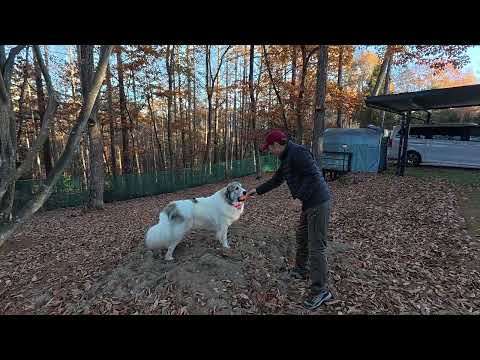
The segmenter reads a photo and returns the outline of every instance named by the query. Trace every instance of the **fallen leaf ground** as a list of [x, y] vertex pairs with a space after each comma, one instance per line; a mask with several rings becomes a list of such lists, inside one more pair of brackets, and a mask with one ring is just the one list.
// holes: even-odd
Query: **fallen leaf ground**
[[[300, 213], [300, 204], [291, 199], [286, 185], [248, 201], [244, 215], [230, 230], [232, 249], [226, 254], [212, 235], [204, 232], [193, 233], [177, 248], [173, 264], [156, 257], [142, 247], [145, 232], [156, 220], [160, 211], [169, 201], [197, 196], [208, 196], [226, 183], [207, 185], [170, 194], [107, 204], [106, 210], [83, 214], [78, 208], [61, 209], [38, 214], [15, 235], [13, 242], [0, 250], [0, 314], [443, 314], [480, 314], [479, 238], [469, 234], [459, 206], [459, 189], [447, 181], [412, 177], [397, 178], [388, 173], [381, 175], [350, 175], [330, 183], [333, 198], [329, 242], [330, 287], [334, 295], [333, 301], [314, 312], [307, 312], [299, 305], [308, 288], [308, 282], [289, 279], [287, 271], [292, 266], [295, 253], [295, 226]], [[259, 184], [253, 176], [239, 179], [248, 188]], [[474, 193], [480, 190], [476, 185], [471, 185]]]

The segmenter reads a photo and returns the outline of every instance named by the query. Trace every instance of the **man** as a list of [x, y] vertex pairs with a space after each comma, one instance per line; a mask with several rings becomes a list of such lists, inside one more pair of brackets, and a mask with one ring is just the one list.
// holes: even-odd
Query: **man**
[[316, 308], [333, 297], [327, 286], [328, 269], [326, 256], [327, 242], [327, 232], [329, 220], [330, 204], [330, 196], [328, 187], [312, 154], [303, 146], [288, 140], [286, 134], [279, 130], [272, 130], [267, 135], [264, 143], [261, 147], [262, 152], [268, 149], [272, 154], [278, 157], [281, 161], [279, 168], [271, 179], [254, 189], [248, 191], [247, 196], [256, 194], [261, 195], [279, 186], [286, 181], [294, 199], [299, 198], [302, 202], [302, 211], [296, 234], [297, 245], [296, 256], [296, 265], [291, 274], [294, 278], [306, 280], [308, 257], [310, 262], [311, 291], [303, 303], [306, 308], [312, 310]]

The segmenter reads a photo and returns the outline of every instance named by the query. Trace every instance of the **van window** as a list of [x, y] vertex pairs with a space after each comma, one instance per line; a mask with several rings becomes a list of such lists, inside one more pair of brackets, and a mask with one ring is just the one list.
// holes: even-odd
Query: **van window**
[[468, 140], [476, 142], [480, 142], [480, 127], [472, 127], [470, 128], [469, 129], [469, 135], [470, 139]]
[[431, 139], [432, 137], [432, 129], [428, 127], [412, 127], [410, 130], [409, 138], [420, 139]]
[[459, 141], [467, 141], [466, 131], [466, 127], [432, 127], [431, 129], [432, 139], [436, 140]]
[[[428, 126], [426, 127], [411, 127], [410, 129], [409, 138], [418, 139], [432, 139], [436, 140], [457, 141], [468, 141], [468, 135], [466, 127], [458, 127], [436, 126]], [[401, 131], [400, 129], [394, 137], [399, 140]], [[473, 137], [478, 139], [478, 134]]]

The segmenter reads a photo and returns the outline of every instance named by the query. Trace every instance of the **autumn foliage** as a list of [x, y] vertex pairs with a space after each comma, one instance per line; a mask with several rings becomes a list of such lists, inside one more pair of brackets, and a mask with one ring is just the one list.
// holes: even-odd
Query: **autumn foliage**
[[[171, 160], [174, 167], [200, 166], [206, 150], [207, 133], [211, 132], [212, 162], [231, 161], [253, 156], [252, 149], [254, 139], [261, 139], [266, 129], [273, 127], [286, 128], [293, 137], [301, 124], [304, 143], [310, 144], [312, 137], [317, 55], [317, 45], [269, 45], [255, 47], [253, 81], [256, 104], [256, 130], [251, 129], [249, 85], [249, 46], [210, 46], [211, 69], [218, 70], [218, 78], [212, 89], [211, 128], [207, 122], [208, 107], [205, 86], [205, 47], [176, 45], [170, 47], [172, 83], [170, 91], [165, 60], [167, 46], [151, 45], [122, 45], [115, 48], [110, 64], [112, 88], [110, 95], [104, 85], [101, 92], [98, 115], [102, 125], [104, 140], [104, 158], [107, 175], [122, 168], [122, 131], [127, 131], [128, 149], [134, 173], [143, 173], [164, 170]], [[340, 125], [344, 127], [357, 127], [364, 110], [364, 98], [370, 94], [376, 83], [380, 68], [388, 53], [393, 57], [388, 93], [471, 84], [477, 81], [473, 73], [462, 69], [468, 61], [466, 46], [403, 45], [373, 46], [334, 45], [328, 47], [328, 70], [325, 127], [338, 126], [337, 112], [341, 110]], [[64, 146], [73, 122], [82, 104], [76, 48], [71, 46], [51, 46], [44, 48], [47, 65], [54, 74], [53, 78], [60, 92], [60, 104], [50, 132], [53, 164]], [[34, 65], [30, 48], [17, 55], [12, 80], [12, 103], [17, 116], [18, 152], [20, 158], [28, 150], [35, 138], [40, 125]], [[84, 138], [76, 155], [65, 175], [88, 179], [88, 140]], [[40, 152], [34, 162], [31, 176], [38, 178], [45, 177], [44, 154]], [[123, 110], [120, 101], [119, 72], [123, 74], [126, 103]], [[118, 67], [115, 59], [117, 52], [122, 57], [122, 67]], [[167, 143], [171, 143], [173, 159], [169, 159]], [[168, 115], [169, 98], [172, 103], [170, 124]], [[112, 164], [112, 151], [116, 151], [116, 164]], [[220, 63], [220, 55], [226, 50], [225, 59]], [[126, 122], [119, 121], [124, 110]], [[107, 107], [109, 95], [112, 99], [112, 105]]]

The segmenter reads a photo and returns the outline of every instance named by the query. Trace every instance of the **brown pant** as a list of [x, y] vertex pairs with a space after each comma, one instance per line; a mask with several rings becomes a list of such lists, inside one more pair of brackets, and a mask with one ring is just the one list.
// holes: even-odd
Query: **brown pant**
[[327, 233], [330, 214], [330, 201], [326, 201], [318, 206], [302, 211], [296, 234], [297, 245], [296, 256], [296, 266], [300, 268], [306, 269], [308, 260], [310, 260], [310, 269], [311, 289], [312, 293], [317, 293], [323, 290], [327, 290], [328, 271], [327, 256]]

